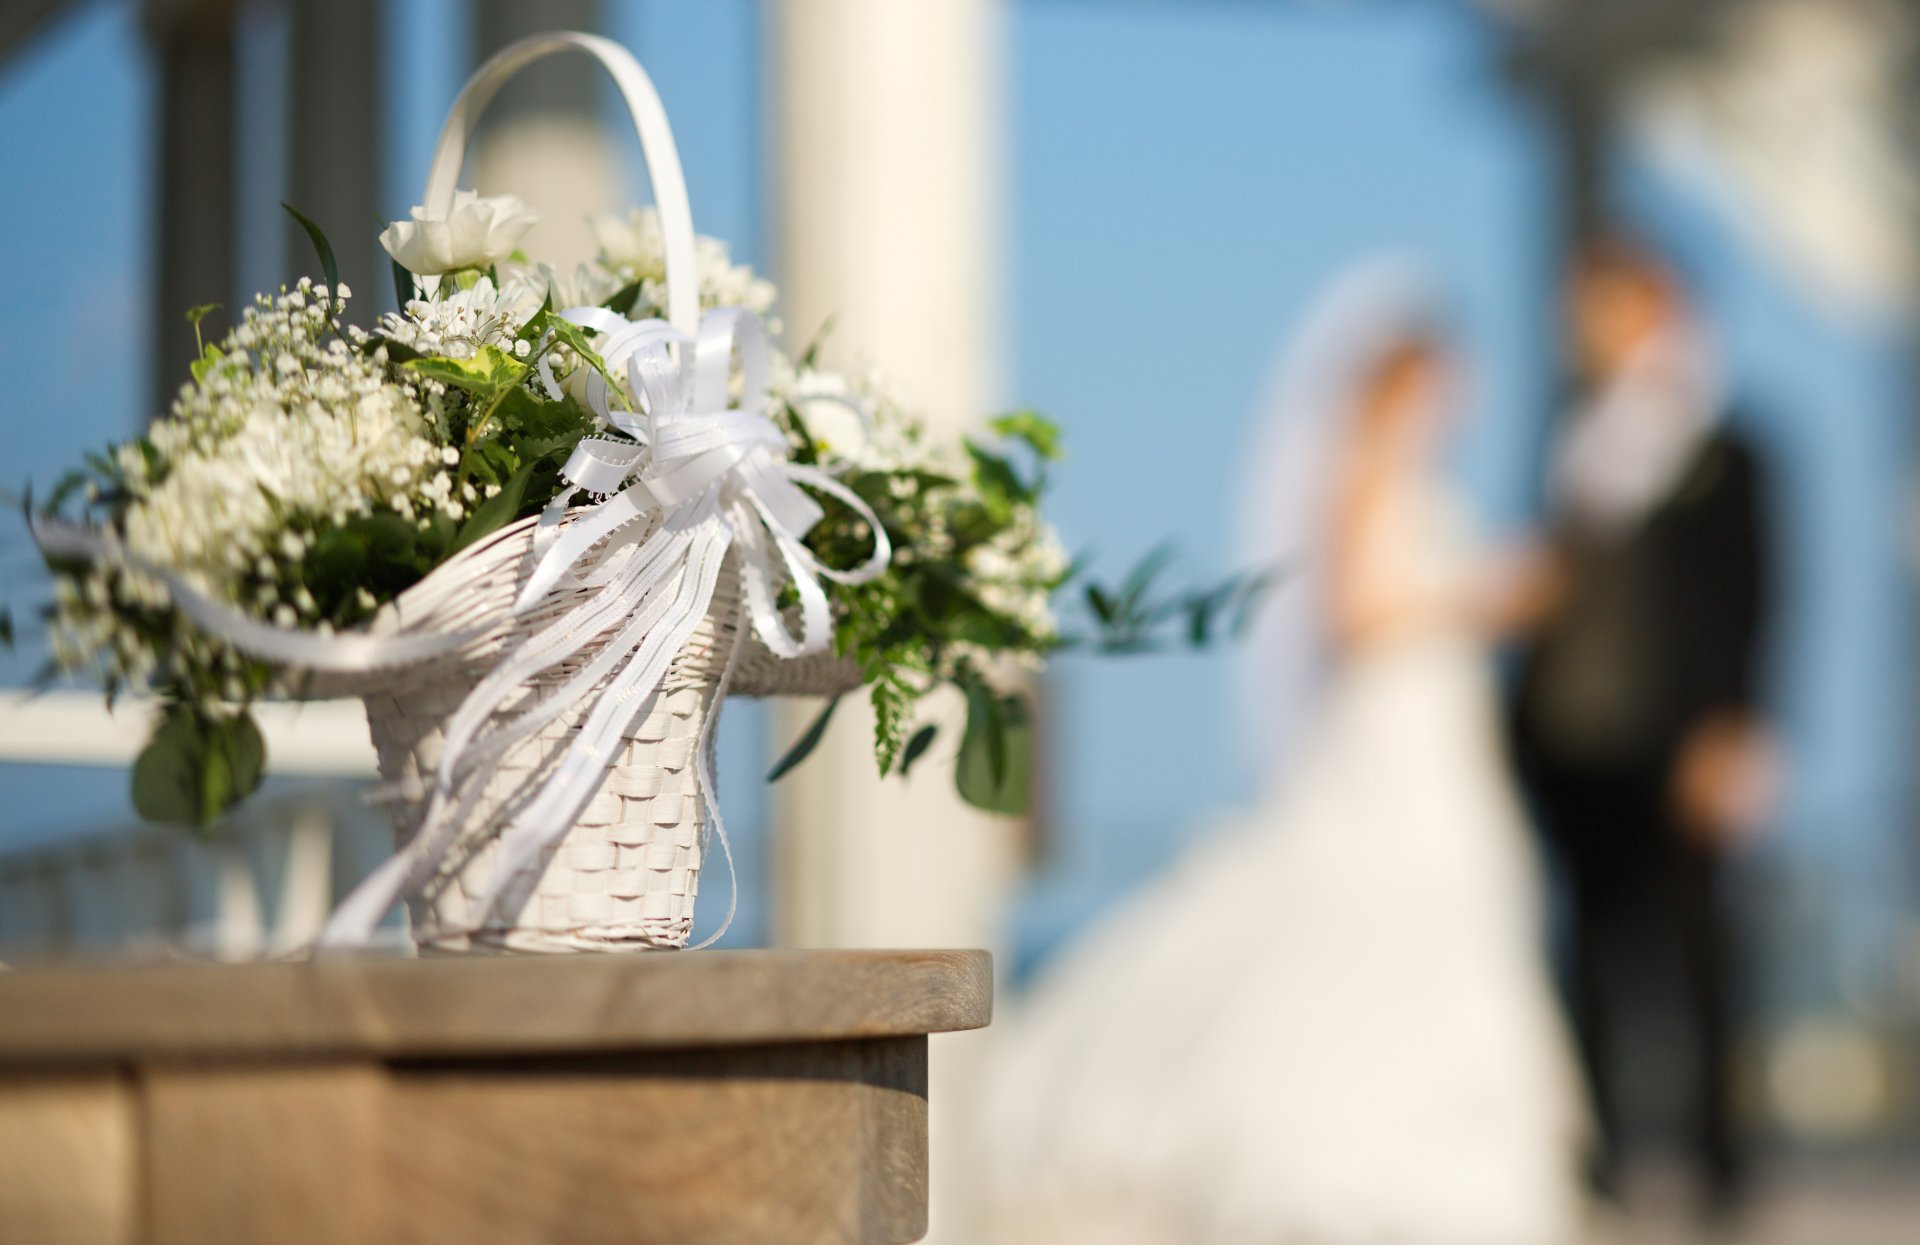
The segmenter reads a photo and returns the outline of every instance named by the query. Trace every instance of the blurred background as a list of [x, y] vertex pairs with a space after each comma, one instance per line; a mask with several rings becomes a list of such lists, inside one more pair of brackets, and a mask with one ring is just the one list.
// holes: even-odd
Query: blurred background
[[[1920, 812], [1910, 747], [1920, 686], [1915, 295], [1920, 293], [1920, 8], [1892, 0], [825, 0], [552, 0], [7, 0], [0, 14], [0, 338], [9, 364], [4, 487], [45, 486], [82, 453], [162, 412], [194, 350], [184, 307], [242, 302], [313, 267], [278, 203], [291, 201], [329, 231], [365, 323], [393, 299], [373, 234], [417, 201], [439, 122], [468, 69], [514, 36], [548, 28], [600, 29], [634, 49], [658, 82], [687, 163], [696, 225], [781, 284], [787, 338], [800, 343], [837, 312], [836, 345], [894, 370], [942, 423], [1030, 404], [1062, 421], [1070, 448], [1051, 511], [1068, 544], [1111, 572], [1170, 535], [1195, 576], [1234, 568], [1238, 468], [1283, 346], [1313, 291], [1359, 257], [1414, 251], [1438, 268], [1470, 369], [1470, 409], [1454, 464], [1493, 527], [1520, 530], [1539, 518], [1542, 460], [1564, 380], [1557, 292], [1568, 246], [1585, 221], [1621, 219], [1673, 257], [1720, 340], [1747, 432], [1774, 467], [1785, 590], [1770, 683], [1790, 775], [1770, 832], [1737, 866], [1755, 926], [1758, 1006], [1741, 1043], [1748, 1114], [1771, 1140], [1775, 1240], [1910, 1240], [1920, 1174]], [[1204, 654], [1114, 662], [1065, 657], [1044, 675], [1040, 802], [1029, 824], [989, 823], [953, 807], [938, 779], [875, 790], [859, 723], [841, 720], [828, 752], [773, 789], [760, 776], [810, 712], [732, 702], [723, 721], [721, 800], [739, 860], [742, 907], [725, 945], [992, 945], [1013, 996], [1056, 948], [1258, 791], [1263, 775], [1235, 714], [1236, 659]], [[138, 711], [106, 717], [90, 690], [58, 686], [42, 699], [0, 701], [0, 956], [177, 948], [238, 957], [300, 944], [335, 895], [380, 858], [384, 829], [356, 798], [370, 759], [352, 711], [292, 710], [269, 723], [276, 776], [248, 813], [204, 843], [137, 826], [125, 793]], [[637, 149], [605, 86], [570, 63], [504, 92], [469, 168], [481, 189], [519, 192], [547, 217], [528, 249], [569, 262], [590, 247], [581, 218], [647, 198]], [[0, 526], [0, 593], [20, 627], [0, 680], [24, 688], [47, 659], [34, 611], [50, 594], [24, 529]], [[961, 1100], [936, 1119], [936, 1235], [965, 1242], [973, 1124]], [[959, 1086], [984, 1074], [985, 1047], [956, 1038], [937, 1073]]]

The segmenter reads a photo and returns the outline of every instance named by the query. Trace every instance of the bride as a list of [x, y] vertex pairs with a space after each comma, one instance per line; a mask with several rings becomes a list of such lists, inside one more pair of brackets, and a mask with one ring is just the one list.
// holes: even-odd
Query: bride
[[1519, 597], [1474, 554], [1457, 500], [1440, 481], [1437, 453], [1449, 410], [1450, 359], [1422, 279], [1404, 263], [1380, 261], [1343, 280], [1318, 308], [1283, 373], [1258, 521], [1302, 566], [1271, 603], [1262, 685], [1270, 704], [1305, 705], [1295, 765], [1241, 825], [1219, 833], [1066, 954], [1007, 1027], [989, 1116], [999, 1240], [1051, 1245], [1269, 1245], [1561, 1245], [1576, 1236], [1582, 1110], [1541, 953], [1536, 871], [1498, 741], [1489, 645]]

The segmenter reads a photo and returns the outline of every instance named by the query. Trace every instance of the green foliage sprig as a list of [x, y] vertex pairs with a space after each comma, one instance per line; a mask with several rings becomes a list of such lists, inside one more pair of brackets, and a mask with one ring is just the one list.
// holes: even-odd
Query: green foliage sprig
[[[906, 774], [937, 740], [938, 726], [917, 721], [918, 704], [942, 685], [954, 687], [967, 707], [954, 771], [957, 790], [970, 805], [1010, 815], [1027, 810], [1034, 741], [1032, 706], [1024, 692], [997, 689], [986, 668], [997, 661], [1041, 658], [1072, 648], [1112, 655], [1152, 653], [1176, 645], [1205, 649], [1224, 634], [1242, 635], [1275, 578], [1269, 571], [1240, 574], [1204, 588], [1163, 590], [1159, 584], [1174, 555], [1165, 547], [1151, 553], [1115, 588], [1088, 581], [1083, 592], [1091, 617], [1080, 631], [1041, 630], [985, 601], [964, 570], [968, 553], [1004, 537], [1039, 513], [1048, 484], [1048, 467], [1065, 456], [1059, 427], [1035, 411], [1023, 410], [989, 421], [994, 444], [967, 440], [965, 475], [926, 471], [853, 473], [846, 482], [873, 508], [897, 548], [924, 547], [928, 529], [944, 530], [951, 538], [951, 558], [900, 558], [877, 580], [845, 590], [837, 600], [836, 649], [858, 662], [874, 712], [876, 761], [880, 774]], [[850, 564], [865, 552], [868, 538], [846, 506], [837, 507], [807, 541], [828, 564]], [[830, 700], [774, 767], [769, 780], [783, 777], [817, 748], [838, 705]], [[797, 409], [786, 410], [797, 461], [812, 462], [819, 451]], [[1052, 571], [1033, 586], [1051, 596], [1082, 575], [1082, 563]]]

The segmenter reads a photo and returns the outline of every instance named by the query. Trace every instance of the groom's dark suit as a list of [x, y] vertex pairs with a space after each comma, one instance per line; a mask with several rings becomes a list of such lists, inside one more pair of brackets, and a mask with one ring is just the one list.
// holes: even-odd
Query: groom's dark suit
[[1679, 824], [1672, 795], [1675, 763], [1691, 732], [1719, 714], [1755, 712], [1770, 591], [1765, 477], [1753, 451], [1733, 434], [1717, 430], [1705, 437], [1669, 494], [1631, 525], [1607, 537], [1585, 535], [1570, 523], [1559, 535], [1570, 573], [1568, 598], [1523, 657], [1514, 708], [1516, 758], [1537, 815], [1567, 877], [1569, 1004], [1599, 1117], [1602, 1173], [1611, 1175], [1620, 1124], [1617, 1035], [1623, 999], [1668, 977], [1681, 983], [1693, 1035], [1692, 1079], [1700, 1161], [1717, 1198], [1734, 1196], [1741, 1166], [1733, 1113], [1734, 941], [1719, 887], [1717, 854]]

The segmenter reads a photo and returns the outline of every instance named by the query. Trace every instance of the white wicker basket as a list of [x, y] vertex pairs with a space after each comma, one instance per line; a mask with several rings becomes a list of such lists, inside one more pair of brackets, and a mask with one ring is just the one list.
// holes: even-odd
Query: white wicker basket
[[[435, 820], [431, 844], [416, 845], [405, 886], [416, 945], [431, 951], [563, 951], [682, 947], [687, 943], [708, 829], [711, 728], [725, 686], [746, 695], [840, 693], [861, 683], [853, 663], [826, 654], [786, 661], [746, 635], [738, 547], [725, 553], [710, 603], [650, 694], [618, 689], [609, 707], [637, 696], [598, 789], [565, 832], [519, 816], [577, 740], [562, 787], [582, 799], [596, 752], [619, 726], [606, 717], [596, 743], [580, 735], [591, 705], [618, 675], [609, 673], [537, 732], [503, 753], [475, 759], [453, 813]], [[451, 719], [509, 654], [588, 598], [592, 588], [557, 588], [529, 607], [520, 599], [535, 571], [535, 522], [529, 519], [509, 526], [449, 560], [383, 610], [371, 629], [378, 634], [475, 638], [451, 655], [380, 675], [318, 678], [316, 692], [362, 696], [402, 849], [421, 832]], [[425, 196], [429, 215], [446, 211], [472, 124], [498, 87], [522, 66], [557, 51], [585, 51], [610, 71], [634, 115], [662, 219], [669, 321], [690, 336], [700, 319], [692, 226], [678, 160], [657, 95], [638, 64], [621, 48], [595, 36], [562, 33], [523, 40], [483, 64], [456, 101], [441, 136]], [[484, 697], [489, 725], [504, 726], [588, 667], [606, 640], [580, 638], [587, 646], [509, 691], [506, 701]], [[529, 848], [529, 830], [553, 843], [505, 878], [495, 877], [500, 835], [511, 825]], [[592, 579], [609, 542], [603, 540], [574, 565], [575, 582]]]
[[[498, 762], [482, 799], [431, 877], [407, 899], [413, 941], [422, 951], [576, 951], [682, 947], [690, 933], [711, 814], [698, 777], [698, 748], [710, 741], [725, 669], [736, 644], [743, 645], [727, 694], [755, 697], [842, 694], [862, 685], [857, 665], [830, 652], [791, 660], [774, 655], [745, 627], [737, 572], [730, 556], [705, 618], [625, 732], [620, 752], [609, 758], [604, 784], [560, 843], [519, 874], [489, 911], [480, 906], [494, 875], [495, 838], [577, 732], [584, 705], [572, 709]], [[404, 847], [419, 826], [426, 794], [440, 759], [445, 723], [503, 650], [538, 630], [574, 603], [570, 594], [557, 594], [538, 608], [514, 616], [510, 607], [532, 565], [532, 520], [515, 525], [451, 560], [385, 610], [375, 629], [449, 633], [495, 618], [499, 627], [455, 659], [319, 689], [351, 692], [363, 700], [399, 847]], [[525, 689], [533, 699], [567, 679], [592, 649]]]
[[[424, 951], [567, 951], [685, 946], [690, 932], [708, 819], [698, 756], [741, 618], [737, 568], [728, 559], [706, 615], [656, 688], [635, 711], [598, 790], [567, 835], [499, 888], [493, 888], [498, 835], [577, 734], [592, 694], [496, 761], [477, 806], [454, 829], [451, 846], [407, 895], [413, 940]], [[575, 593], [558, 592], [518, 615], [512, 608], [533, 566], [533, 523], [512, 525], [442, 566], [385, 610], [375, 629], [451, 633], [486, 626], [486, 637], [450, 660], [411, 667], [352, 689], [363, 697], [380, 770], [390, 795], [396, 840], [403, 847], [419, 829], [449, 718], [503, 653], [578, 602]], [[622, 48], [598, 37], [564, 33], [524, 40], [487, 61], [463, 89], [441, 131], [425, 200], [443, 211], [452, 194], [470, 131], [497, 89], [524, 66], [556, 52], [585, 52], [612, 75], [633, 117], [664, 225], [671, 316], [684, 329], [699, 315], [690, 212], [672, 134], [648, 76]], [[525, 707], [560, 684], [596, 651], [591, 648], [533, 680], [503, 714]]]
[[[698, 754], [737, 636], [741, 615], [738, 577], [729, 559], [704, 619], [671, 664], [659, 688], [638, 707], [603, 784], [565, 839], [508, 883], [501, 900], [482, 911], [481, 899], [494, 879], [494, 840], [566, 748], [586, 709], [584, 700], [496, 763], [485, 791], [430, 878], [408, 900], [414, 942], [425, 951], [567, 951], [680, 947], [688, 940], [708, 826], [708, 810], [698, 775]], [[575, 604], [573, 593], [557, 592], [539, 606], [515, 615], [510, 606], [531, 569], [533, 521], [527, 519], [462, 552], [385, 609], [372, 629], [380, 632], [455, 633], [492, 620], [486, 635], [450, 659], [366, 678], [323, 678], [313, 685], [316, 694], [353, 694], [363, 699], [389, 803], [398, 847], [414, 837], [440, 756], [446, 722], [502, 653]], [[566, 679], [595, 651], [591, 649], [535, 680], [507, 710], [522, 710]]]

